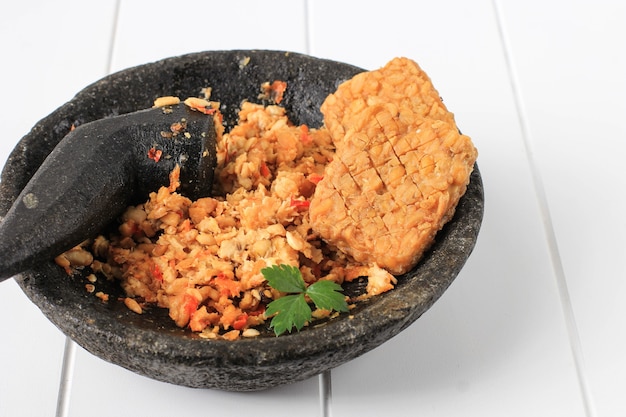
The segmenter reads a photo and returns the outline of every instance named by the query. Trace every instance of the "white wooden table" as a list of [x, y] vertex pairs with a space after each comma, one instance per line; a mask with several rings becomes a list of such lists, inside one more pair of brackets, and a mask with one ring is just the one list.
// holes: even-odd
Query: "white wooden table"
[[69, 0], [20, 2], [3, 0], [0, 10], [1, 164], [16, 143], [39, 120], [88, 84], [113, 71], [183, 53], [219, 49], [275, 49], [297, 51], [375, 70], [396, 55], [412, 57], [429, 73], [464, 133], [470, 134], [477, 146], [487, 201], [484, 222], [475, 251], [454, 284], [424, 316], [391, 341], [330, 373], [331, 393], [319, 378], [254, 394], [189, 389], [150, 380], [103, 361], [70, 342], [30, 302], [12, 279], [0, 284], [0, 416], [170, 416], [175, 415], [368, 416], [397, 415], [434, 416], [524, 416], [605, 417], [626, 415], [626, 174], [621, 163], [626, 153], [626, 3], [620, 1], [494, 0], [403, 1], [279, 0], [103, 0], [96, 2]]

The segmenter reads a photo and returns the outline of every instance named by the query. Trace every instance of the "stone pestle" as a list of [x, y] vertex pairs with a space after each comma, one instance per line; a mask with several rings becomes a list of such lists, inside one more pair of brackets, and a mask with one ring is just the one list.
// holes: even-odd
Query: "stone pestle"
[[65, 136], [53, 150], [30, 180], [0, 223], [0, 282], [39, 263], [47, 261], [96, 234], [122, 213], [127, 206], [146, 200], [150, 192], [169, 184], [169, 175], [176, 166], [180, 167], [180, 193], [192, 199], [210, 195], [216, 161], [215, 132], [212, 116], [192, 109], [183, 104], [177, 104], [172, 106], [153, 108], [97, 120], [77, 127]]

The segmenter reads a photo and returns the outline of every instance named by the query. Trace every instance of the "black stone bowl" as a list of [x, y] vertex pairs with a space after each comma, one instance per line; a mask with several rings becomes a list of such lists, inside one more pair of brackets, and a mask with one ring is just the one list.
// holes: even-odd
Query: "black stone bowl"
[[[177, 328], [167, 316], [167, 311], [155, 308], [140, 316], [131, 312], [117, 299], [123, 295], [118, 285], [99, 278], [95, 289], [111, 295], [106, 303], [85, 290], [86, 274], [69, 276], [51, 261], [42, 259], [41, 263], [15, 277], [24, 292], [60, 330], [94, 355], [150, 378], [184, 386], [240, 391], [260, 390], [309, 378], [353, 359], [378, 346], [400, 332], [421, 316], [445, 291], [460, 271], [474, 247], [483, 216], [483, 189], [480, 174], [475, 168], [466, 195], [461, 199], [454, 217], [437, 236], [435, 244], [415, 269], [398, 278], [398, 288], [359, 304], [352, 313], [311, 325], [301, 331], [276, 337], [266, 328], [258, 338], [231, 341], [202, 339], [185, 329]], [[322, 118], [319, 108], [325, 97], [341, 83], [364, 70], [345, 64], [287, 52], [242, 50], [205, 52], [176, 57], [124, 70], [106, 77], [87, 87], [67, 103], [39, 122], [16, 146], [3, 170], [0, 188], [0, 214], [4, 215], [34, 172], [72, 125], [151, 107], [155, 97], [170, 95], [181, 97], [198, 96], [202, 87], [212, 86], [212, 98], [225, 105], [224, 114], [228, 127], [235, 123], [237, 110], [242, 100], [258, 101], [261, 82], [284, 79], [288, 86], [282, 103], [293, 123], [321, 127]], [[347, 292], [358, 292], [361, 282], [346, 288]]]

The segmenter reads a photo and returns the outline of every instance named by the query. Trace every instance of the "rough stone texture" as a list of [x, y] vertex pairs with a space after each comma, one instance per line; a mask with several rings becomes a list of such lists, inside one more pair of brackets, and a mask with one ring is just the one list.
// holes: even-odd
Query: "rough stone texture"
[[[132, 313], [116, 300], [121, 290], [113, 284], [99, 279], [95, 287], [111, 295], [110, 302], [104, 303], [84, 289], [85, 279], [81, 276], [69, 277], [51, 262], [45, 260], [15, 278], [23, 290], [53, 323], [88, 351], [106, 360], [151, 378], [185, 386], [240, 391], [260, 390], [305, 379], [342, 364], [378, 346], [397, 334], [416, 320], [440, 297], [458, 274], [474, 247], [483, 215], [483, 191], [480, 173], [476, 167], [465, 196], [461, 199], [454, 218], [438, 235], [435, 244], [416, 268], [399, 277], [396, 289], [361, 304], [351, 313], [354, 317], [348, 320], [345, 315], [297, 333], [275, 337], [266, 328], [259, 338], [234, 341], [203, 340], [186, 330], [174, 327], [164, 311], [152, 310], [141, 316]], [[5, 166], [0, 187], [0, 213], [4, 214], [45, 157], [68, 131], [71, 123], [82, 123], [151, 106], [153, 99], [161, 95], [196, 96], [202, 87], [213, 86], [212, 98], [224, 103], [227, 123], [233, 125], [241, 99], [257, 101], [260, 83], [277, 79], [287, 81], [288, 87], [283, 104], [293, 122], [319, 126], [323, 122], [319, 107], [325, 97], [343, 81], [362, 70], [352, 66], [293, 53], [273, 51], [221, 51], [191, 54], [133, 68], [109, 76], [86, 88], [72, 100], [38, 123], [18, 145]], [[360, 283], [355, 283], [347, 292], [356, 290]]]

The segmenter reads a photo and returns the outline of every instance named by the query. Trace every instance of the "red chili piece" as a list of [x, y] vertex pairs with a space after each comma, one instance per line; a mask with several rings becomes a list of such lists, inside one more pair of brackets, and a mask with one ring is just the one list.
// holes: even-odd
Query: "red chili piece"
[[156, 148], [152, 147], [148, 152], [148, 158], [153, 160], [158, 163], [162, 155], [162, 150], [157, 150]]

